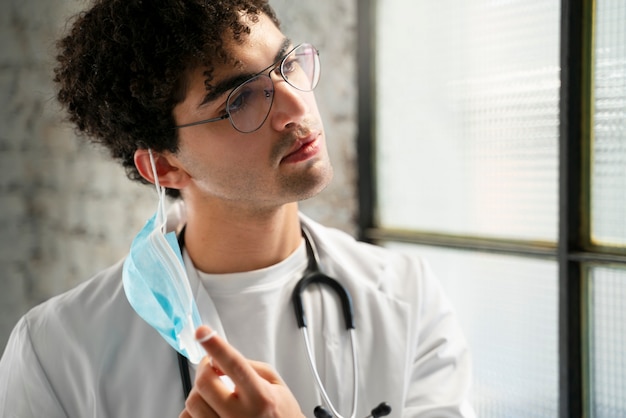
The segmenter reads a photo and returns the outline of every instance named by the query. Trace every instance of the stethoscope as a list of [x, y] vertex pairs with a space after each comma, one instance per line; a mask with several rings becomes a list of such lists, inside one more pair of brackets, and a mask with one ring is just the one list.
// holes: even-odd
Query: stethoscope
[[[313, 352], [308, 335], [306, 316], [301, 296], [302, 292], [311, 284], [316, 283], [326, 285], [336, 292], [340, 299], [346, 328], [349, 332], [351, 345], [353, 374], [353, 391], [352, 408], [350, 418], [355, 418], [358, 399], [358, 359], [356, 347], [355, 329], [351, 295], [346, 288], [336, 280], [322, 273], [319, 267], [319, 256], [313, 240], [307, 228], [303, 224], [302, 233], [306, 244], [308, 264], [303, 276], [296, 285], [292, 294], [292, 301], [298, 326], [301, 331], [305, 345], [307, 359], [313, 376], [322, 398], [332, 413], [319, 404], [314, 410], [314, 417], [319, 418], [344, 418], [337, 410], [331, 401], [320, 378], [314, 359]], [[187, 357], [177, 353], [184, 397], [187, 398], [192, 388]], [[366, 418], [378, 418], [390, 414], [391, 408], [387, 403], [383, 402], [376, 406]], [[182, 252], [184, 245], [184, 227], [178, 237], [179, 246]]]

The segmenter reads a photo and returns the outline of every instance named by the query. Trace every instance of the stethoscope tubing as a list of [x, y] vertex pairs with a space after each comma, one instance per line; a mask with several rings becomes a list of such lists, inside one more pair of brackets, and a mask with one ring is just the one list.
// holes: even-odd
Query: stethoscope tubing
[[312, 238], [307, 229], [303, 224], [302, 231], [306, 243], [309, 263], [304, 276], [296, 285], [292, 294], [292, 299], [297, 323], [301, 331], [305, 345], [308, 363], [316, 384], [325, 403], [337, 418], [343, 418], [331, 401], [318, 373], [307, 329], [306, 314], [302, 300], [301, 294], [309, 285], [314, 283], [325, 284], [337, 293], [341, 302], [342, 309], [346, 328], [349, 333], [351, 346], [353, 375], [353, 393], [352, 406], [350, 418], [355, 418], [358, 404], [358, 359], [356, 345], [354, 316], [351, 296], [345, 287], [336, 280], [322, 273], [319, 268], [319, 254]]
[[[305, 325], [301, 330], [305, 344], [307, 355], [307, 360], [321, 395], [325, 403], [331, 410], [334, 415], [339, 418], [343, 418], [343, 416], [336, 410], [327, 393], [314, 363], [314, 359], [308, 334], [307, 328]], [[352, 354], [353, 380], [353, 403], [350, 418], [355, 418], [358, 401], [358, 369], [354, 331], [354, 329], [349, 330], [351, 344]]]

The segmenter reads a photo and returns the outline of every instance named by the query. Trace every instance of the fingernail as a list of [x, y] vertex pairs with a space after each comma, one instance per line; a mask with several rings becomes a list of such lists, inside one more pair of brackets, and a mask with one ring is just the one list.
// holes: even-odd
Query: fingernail
[[209, 333], [205, 335], [198, 336], [197, 341], [201, 343], [207, 342], [208, 341], [212, 338], [217, 335], [217, 332], [213, 330]]

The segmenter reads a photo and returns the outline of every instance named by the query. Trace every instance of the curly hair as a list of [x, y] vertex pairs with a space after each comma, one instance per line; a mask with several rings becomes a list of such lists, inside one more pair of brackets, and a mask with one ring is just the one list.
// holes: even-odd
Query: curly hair
[[[68, 34], [57, 42], [58, 63], [54, 70], [54, 81], [58, 87], [57, 98], [68, 113], [70, 122], [74, 123], [78, 134], [106, 147], [113, 158], [121, 163], [130, 179], [146, 183], [134, 165], [134, 154], [137, 149], [178, 152], [178, 133], [174, 128], [173, 108], [184, 99], [187, 77], [191, 70], [206, 67], [207, 86], [214, 64], [232, 61], [223, 39], [228, 33], [239, 43], [251, 30], [240, 18], [242, 11], [257, 21], [259, 14], [264, 13], [279, 27], [278, 19], [266, 0], [96, 0], [90, 9], [76, 16]], [[179, 197], [179, 191], [169, 189], [168, 196]]]

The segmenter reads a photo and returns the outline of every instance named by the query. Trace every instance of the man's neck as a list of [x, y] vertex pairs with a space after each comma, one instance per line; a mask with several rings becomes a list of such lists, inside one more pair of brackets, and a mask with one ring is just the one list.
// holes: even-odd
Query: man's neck
[[185, 247], [196, 268], [207, 273], [228, 273], [249, 271], [271, 266], [287, 258], [302, 242], [298, 212], [298, 205], [294, 202], [271, 210], [259, 211], [236, 210], [224, 207], [187, 207], [188, 222], [185, 232]]

